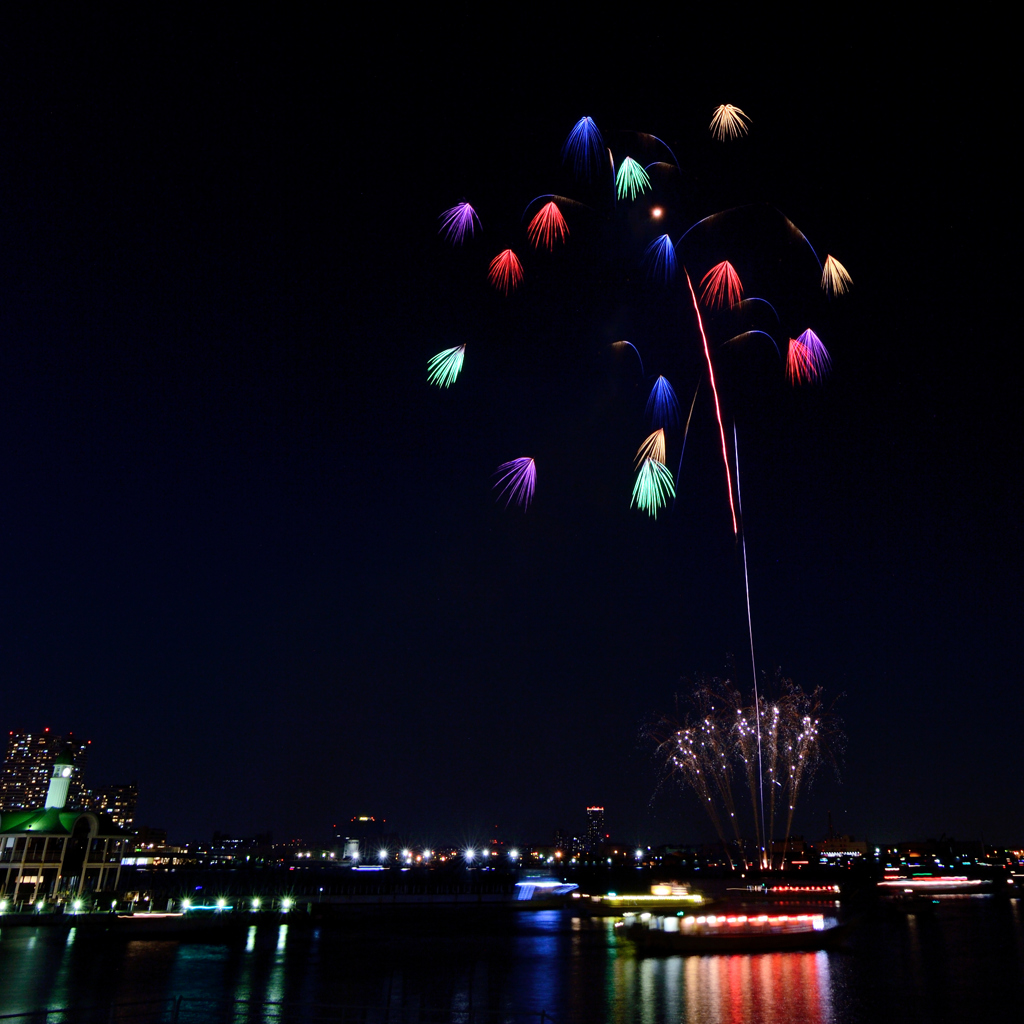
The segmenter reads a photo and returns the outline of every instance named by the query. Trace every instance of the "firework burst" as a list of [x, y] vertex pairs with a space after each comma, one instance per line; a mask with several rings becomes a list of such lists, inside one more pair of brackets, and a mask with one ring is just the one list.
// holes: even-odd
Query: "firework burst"
[[713, 309], [720, 308], [726, 304], [731, 308], [742, 300], [742, 284], [738, 275], [729, 261], [723, 261], [707, 272], [701, 280], [702, 287], [701, 302]]
[[827, 255], [822, 271], [821, 286], [827, 295], [842, 295], [847, 293], [853, 282], [851, 277], [842, 263], [830, 255]]
[[674, 278], [676, 270], [676, 258], [675, 249], [669, 235], [665, 234], [660, 236], [650, 243], [645, 250], [642, 261], [647, 270], [649, 276], [660, 279], [663, 283], [667, 284]]
[[473, 208], [468, 202], [462, 202], [440, 214], [441, 224], [438, 234], [443, 234], [447, 240], [454, 244], [461, 245], [467, 235], [474, 237], [474, 225], [481, 228], [481, 222]]
[[[649, 457], [642, 461], [633, 491], [631, 506], [635, 505], [648, 513], [651, 517], [656, 518], [658, 510], [666, 506], [668, 498], [674, 498], [675, 492], [672, 475], [663, 462]], [[658, 431], [662, 436], [662, 444], [664, 436], [662, 431]]]
[[652, 426], [674, 426], [678, 421], [679, 407], [675, 392], [668, 380], [663, 376], [659, 376], [653, 386], [645, 408], [645, 412]]
[[526, 511], [533, 498], [536, 482], [536, 467], [533, 458], [522, 457], [503, 464], [494, 472], [497, 479], [493, 488], [499, 491], [498, 500], [507, 494], [506, 507], [513, 501]]
[[463, 367], [464, 355], [466, 346], [462, 345], [444, 350], [430, 358], [428, 362], [428, 383], [447, 388], [455, 381]]
[[638, 195], [651, 188], [650, 179], [644, 168], [630, 157], [626, 157], [620, 166], [616, 175], [616, 185], [617, 199], [622, 200], [628, 192], [630, 200], [635, 200]]
[[527, 229], [528, 238], [535, 248], [539, 248], [542, 244], [550, 250], [554, 249], [554, 243], [557, 237], [564, 245], [569, 233], [568, 227], [564, 218], [556, 203], [552, 200], [545, 204], [532, 219]]
[[574, 172], [577, 177], [584, 176], [589, 180], [593, 169], [597, 167], [603, 156], [604, 144], [601, 134], [592, 118], [585, 116], [578, 121], [567, 138], [562, 149], [563, 162], [572, 162]]
[[503, 291], [507, 295], [518, 287], [523, 278], [522, 264], [511, 249], [506, 249], [500, 253], [491, 261], [488, 274], [488, 279], [494, 287]]
[[731, 104], [724, 104], [716, 107], [709, 127], [713, 137], [720, 141], [725, 141], [738, 138], [748, 133], [748, 124], [751, 119], [739, 108]]
[[813, 330], [807, 329], [795, 339], [791, 339], [787, 355], [786, 370], [787, 379], [793, 384], [820, 382], [828, 372], [831, 366], [831, 360], [825, 347]]

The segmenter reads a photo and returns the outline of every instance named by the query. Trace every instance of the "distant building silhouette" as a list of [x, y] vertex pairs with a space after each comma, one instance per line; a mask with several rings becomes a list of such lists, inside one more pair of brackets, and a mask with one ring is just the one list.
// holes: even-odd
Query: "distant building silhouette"
[[87, 801], [87, 808], [101, 814], [107, 815], [118, 827], [127, 831], [134, 831], [134, 821], [138, 795], [136, 782], [126, 784], [110, 785], [92, 790]]
[[587, 822], [585, 841], [587, 853], [593, 855], [599, 852], [605, 838], [604, 826], [604, 806], [588, 806], [586, 810]]

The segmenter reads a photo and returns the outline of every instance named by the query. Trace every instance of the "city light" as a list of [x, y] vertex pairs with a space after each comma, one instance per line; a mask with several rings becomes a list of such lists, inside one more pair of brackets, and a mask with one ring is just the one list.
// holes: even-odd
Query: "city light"
[[378, 853], [378, 859], [382, 862], [387, 861], [389, 855], [387, 850], [382, 848]]
[[475, 851], [470, 848], [465, 851], [464, 856], [466, 860], [470, 862], [474, 859], [475, 855]]
[[227, 905], [227, 900], [223, 897], [217, 899], [216, 904], [217, 910], [223, 910]]
[[181, 903], [182, 911], [186, 912], [190, 909], [192, 905], [191, 900], [187, 899], [183, 899]]
[[281, 902], [282, 912], [286, 912], [292, 908], [293, 902], [291, 898], [285, 897]]
[[82, 901], [83, 900], [79, 899], [74, 900], [72, 905], [75, 912], [81, 911], [82, 905]]
[[0, 913], [6, 912], [8, 905], [7, 900], [0, 900]]
[[514, 861], [519, 858], [519, 851], [513, 848], [508, 852], [509, 859]]
[[259, 910], [261, 902], [259, 898], [253, 898], [251, 902], [251, 908], [254, 910]]

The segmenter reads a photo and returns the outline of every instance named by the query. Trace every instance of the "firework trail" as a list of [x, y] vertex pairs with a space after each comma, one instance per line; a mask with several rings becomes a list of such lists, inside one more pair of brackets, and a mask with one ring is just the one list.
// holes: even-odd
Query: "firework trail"
[[710, 382], [714, 398], [715, 408], [720, 434], [723, 459], [726, 473], [728, 495], [733, 527], [734, 535], [738, 533], [737, 521], [733, 498], [733, 493], [727, 448], [722, 420], [720, 405], [709, 348], [700, 313], [697, 298], [689, 275], [684, 267], [685, 274], [700, 332], [709, 373]]
[[779, 358], [781, 359], [781, 353], [775, 340], [771, 335], [764, 331], [758, 330], [748, 330], [732, 337], [726, 340], [723, 344], [730, 344], [754, 335], [762, 335], [771, 341]]
[[525, 512], [533, 498], [536, 481], [536, 468], [533, 458], [522, 457], [500, 465], [494, 475], [498, 477], [494, 485], [494, 489], [500, 489], [498, 496], [499, 500], [507, 493], [506, 508], [514, 500]]
[[464, 356], [466, 346], [463, 345], [447, 349], [430, 358], [428, 362], [428, 383], [447, 388], [455, 381], [463, 366]]
[[[755, 712], [756, 720], [760, 725], [760, 705], [757, 682], [757, 675], [752, 634], [752, 623], [747, 555], [744, 530], [741, 535], [749, 642], [754, 685]], [[758, 765], [761, 831], [762, 835], [761, 860], [763, 868], [765, 855], [764, 834], [764, 815], [763, 768], [761, 734], [761, 729], [757, 729], [758, 744]], [[738, 455], [738, 437], [734, 423], [734, 455], [736, 466], [736, 487], [741, 523], [742, 521], [742, 504]]]
[[638, 349], [630, 342], [626, 340], [620, 340], [615, 342], [611, 343], [609, 347], [616, 348], [623, 346], [629, 346], [635, 352], [640, 363], [641, 375], [642, 377], [644, 374], [643, 362]]
[[678, 490], [681, 473], [681, 468], [690, 426], [697, 396], [700, 386], [699, 380], [693, 398], [684, 430], [682, 446], [679, 461], [675, 483]]
[[481, 227], [481, 222], [471, 205], [467, 202], [460, 202], [440, 215], [442, 223], [438, 233], [444, 235], [446, 239], [454, 244], [462, 244], [467, 234], [472, 238], [474, 234], [474, 222], [477, 227]]
[[511, 249], [506, 249], [497, 255], [490, 263], [488, 279], [493, 285], [507, 295], [518, 287], [523, 278], [522, 265]]

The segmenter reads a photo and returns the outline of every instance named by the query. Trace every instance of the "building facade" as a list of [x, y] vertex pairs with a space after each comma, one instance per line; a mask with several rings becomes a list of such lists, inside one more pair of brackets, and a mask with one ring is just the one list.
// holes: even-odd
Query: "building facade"
[[63, 897], [76, 897], [117, 887], [126, 839], [125, 834], [108, 818], [92, 812], [66, 808], [75, 772], [71, 751], [56, 756], [52, 766], [45, 799], [41, 807], [0, 812], [0, 895], [16, 904]]

